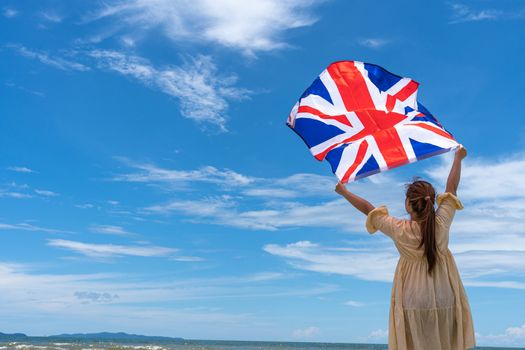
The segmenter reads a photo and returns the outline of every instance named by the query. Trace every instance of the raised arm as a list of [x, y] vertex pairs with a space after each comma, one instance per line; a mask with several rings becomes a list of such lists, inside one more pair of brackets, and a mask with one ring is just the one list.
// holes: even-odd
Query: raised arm
[[454, 160], [448, 177], [445, 191], [456, 195], [457, 189], [459, 184], [461, 173], [461, 161], [465, 158], [467, 154], [467, 150], [461, 145], [456, 149]]
[[341, 195], [357, 209], [366, 215], [375, 208], [373, 205], [366, 200], [348, 191], [344, 184], [340, 182], [336, 185], [335, 191]]

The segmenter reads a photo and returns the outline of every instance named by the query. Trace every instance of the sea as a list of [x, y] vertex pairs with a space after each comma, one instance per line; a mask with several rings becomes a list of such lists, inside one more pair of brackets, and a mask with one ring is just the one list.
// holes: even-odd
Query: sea
[[[61, 341], [43, 341], [37, 340], [14, 342], [0, 342], [0, 350], [7, 349], [30, 350], [169, 350], [173, 349], [182, 350], [296, 350], [365, 350], [388, 350], [387, 344], [368, 344], [334, 343], [292, 342], [237, 341], [186, 340], [178, 341], [145, 342], [129, 341], [99, 341], [91, 339], [89, 340]], [[476, 347], [477, 350], [489, 350], [520, 349], [525, 350], [525, 348], [483, 347]]]

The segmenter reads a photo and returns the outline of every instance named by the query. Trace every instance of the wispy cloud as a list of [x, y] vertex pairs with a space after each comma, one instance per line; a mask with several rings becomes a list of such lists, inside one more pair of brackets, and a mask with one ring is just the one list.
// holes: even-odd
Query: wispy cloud
[[388, 330], [378, 329], [377, 329], [373, 331], [367, 336], [368, 340], [379, 341], [383, 341], [387, 340], [388, 336]]
[[6, 168], [8, 169], [6, 170], [14, 171], [18, 173], [34, 173], [35, 171], [24, 166], [11, 166]]
[[[61, 331], [74, 333], [81, 325], [83, 331], [94, 332], [98, 329], [113, 329], [150, 334], [173, 334], [173, 329], [177, 328], [177, 335], [189, 338], [198, 338], [203, 326], [211, 336], [218, 338], [227, 334], [247, 334], [244, 339], [249, 338], [252, 330], [279, 331], [274, 325], [272, 315], [263, 312], [240, 310], [235, 305], [249, 303], [294, 301], [298, 298], [328, 296], [341, 290], [335, 285], [326, 285], [314, 281], [304, 284], [302, 288], [286, 283], [271, 283], [271, 278], [289, 280], [294, 277], [270, 271], [254, 271], [250, 273], [232, 275], [216, 273], [211, 276], [205, 272], [201, 278], [194, 274], [190, 277], [185, 277], [178, 268], [147, 269], [142, 273], [135, 271], [123, 273], [108, 272], [85, 274], [46, 272], [48, 264], [23, 265], [0, 262], [0, 287], [2, 318], [12, 327], [22, 328], [35, 322], [34, 332], [39, 334], [54, 333], [58, 323]], [[38, 321], [49, 318], [51, 314], [54, 322], [49, 324]], [[21, 321], [19, 315], [25, 315]], [[109, 271], [104, 267], [101, 271]]]
[[320, 197], [325, 197], [332, 194], [334, 186], [334, 177], [303, 173], [293, 174], [287, 177], [279, 178], [261, 178], [248, 175], [229, 169], [220, 169], [213, 166], [206, 166], [193, 170], [170, 169], [162, 167], [152, 163], [142, 163], [119, 157], [118, 160], [133, 170], [113, 176], [111, 180], [115, 181], [143, 183], [148, 184], [160, 184], [164, 188], [174, 191], [188, 188], [191, 184], [204, 183], [218, 185], [223, 189], [237, 189], [246, 197], [275, 198]]
[[467, 5], [459, 3], [451, 4], [452, 16], [450, 23], [475, 22], [484, 21], [507, 20], [525, 19], [525, 8], [509, 11], [511, 10], [506, 10], [490, 8], [486, 9], [473, 9]]
[[171, 255], [178, 251], [177, 249], [165, 247], [149, 245], [125, 245], [103, 244], [88, 243], [59, 239], [52, 239], [47, 241], [49, 246], [70, 250], [89, 257], [96, 258], [105, 258], [129, 256], [146, 257], [166, 257]]
[[[301, 241], [284, 245], [269, 244], [264, 246], [264, 251], [283, 258], [294, 268], [322, 273], [348, 275], [364, 280], [388, 282], [392, 281], [399, 255], [388, 239], [381, 237], [379, 241], [374, 237], [372, 243], [349, 243], [336, 247], [329, 247], [306, 241]], [[523, 275], [525, 271], [525, 249], [516, 248], [512, 251], [501, 251], [493, 250], [490, 245], [484, 246], [482, 251], [469, 251], [461, 253], [455, 253], [453, 244], [451, 249], [455, 257], [465, 285], [476, 287], [488, 287], [524, 289], [525, 284], [516, 280], [517, 276]]]
[[124, 227], [113, 225], [91, 225], [89, 229], [93, 232], [97, 233], [113, 235], [130, 235], [133, 233], [131, 233], [123, 228]]
[[49, 23], [60, 23], [62, 22], [64, 18], [56, 12], [53, 10], [46, 10], [48, 11], [44, 11], [40, 12], [40, 17], [45, 21]]
[[374, 49], [378, 49], [390, 43], [390, 40], [385, 39], [381, 38], [367, 38], [359, 41], [359, 44], [365, 47], [371, 48]]
[[[467, 158], [463, 167], [459, 196], [467, 208], [457, 214], [451, 231], [450, 248], [457, 260], [465, 285], [507, 288], [523, 288], [524, 284], [515, 278], [525, 272], [525, 265], [519, 262], [525, 260], [525, 234], [522, 223], [525, 219], [525, 190], [521, 176], [525, 171], [525, 156], [519, 152], [504, 159]], [[188, 190], [184, 197], [180, 196], [143, 208], [142, 212], [151, 215], [181, 215], [191, 222], [213, 224], [253, 230], [277, 230], [304, 227], [328, 228], [366, 236], [364, 225], [364, 216], [351, 208], [345, 200], [335, 197], [333, 190], [336, 181], [332, 177], [309, 174], [297, 174], [282, 178], [267, 179], [252, 177], [234, 172], [241, 178], [250, 180], [214, 187], [209, 195], [197, 197]], [[270, 244], [263, 247], [265, 251], [285, 259], [289, 264], [298, 269], [355, 276], [362, 279], [387, 282], [392, 280], [394, 269], [399, 255], [388, 238], [377, 235], [367, 243], [356, 246], [354, 242], [337, 247], [323, 246], [307, 241], [303, 241], [282, 245]], [[402, 200], [404, 191], [403, 180], [390, 174], [381, 174], [359, 183], [358, 194], [366, 194], [367, 199], [377, 205], [386, 204], [393, 215], [401, 216], [406, 215]], [[189, 188], [199, 182], [221, 184], [223, 180], [216, 171], [210, 172], [195, 171], [197, 181], [186, 180], [192, 171], [171, 170], [151, 165], [155, 172], [140, 170], [118, 177], [124, 181], [140, 180], [147, 184], [153, 184], [158, 180], [166, 184], [185, 181]], [[441, 156], [441, 162], [426, 171], [428, 178], [437, 185], [438, 191], [445, 184], [450, 166], [450, 155]], [[181, 189], [173, 185], [172, 192]], [[167, 176], [150, 175], [158, 172]], [[171, 190], [164, 194], [171, 197]]]
[[58, 196], [58, 193], [48, 190], [35, 189], [34, 192], [39, 195], [41, 196], [48, 197], [53, 197]]
[[499, 334], [484, 334], [476, 333], [476, 338], [478, 343], [485, 345], [502, 346], [521, 346], [525, 345], [525, 324], [519, 326], [515, 326], [506, 328], [504, 332]]
[[[227, 299], [234, 300], [260, 298], [285, 298], [310, 295], [314, 296], [330, 294], [338, 290], [337, 286], [312, 284], [301, 290], [293, 286], [289, 287], [277, 286], [266, 283], [270, 281], [294, 277], [274, 272], [259, 272], [243, 275], [225, 275], [207, 278], [194, 278], [184, 279], [177, 275], [175, 278], [166, 274], [167, 270], [159, 274], [151, 273], [147, 275], [106, 273], [102, 274], [71, 274], [39, 273], [34, 267], [0, 262], [0, 286], [2, 314], [5, 319], [11, 319], [20, 313], [25, 313], [39, 318], [52, 312], [56, 320], [65, 317], [69, 320], [77, 316], [84, 324], [88, 320], [98, 323], [113, 320], [113, 324], [109, 323], [104, 326], [132, 327], [127, 320], [155, 320], [156, 330], [160, 321], [172, 319], [169, 327], [173, 327], [174, 320], [182, 319], [181, 328], [190, 323], [192, 328], [206, 324], [213, 327], [215, 322], [229, 322], [228, 326], [237, 325], [241, 326], [247, 319], [238, 315], [207, 309], [197, 313], [182, 310], [172, 303], [165, 303], [161, 309], [151, 305], [161, 302], [185, 301], [186, 307], [191, 306], [193, 301]], [[140, 322], [134, 326], [143, 328]]]
[[117, 181], [129, 182], [158, 183], [167, 184], [173, 188], [179, 188], [185, 184], [194, 182], [198, 183], [200, 182], [226, 186], [244, 186], [254, 182], [254, 178], [244, 175], [228, 169], [218, 169], [212, 166], [208, 166], [195, 170], [178, 170], [162, 168], [153, 164], [134, 162], [123, 158], [119, 158], [124, 164], [137, 170], [136, 172], [128, 173], [115, 176], [112, 180]]
[[44, 51], [38, 51], [29, 49], [22, 45], [18, 44], [7, 44], [6, 47], [11, 48], [20, 55], [32, 59], [34, 59], [44, 64], [61, 70], [68, 71], [87, 71], [91, 69], [89, 67], [81, 63], [70, 60], [57, 56], [53, 56], [48, 53]]
[[[525, 184], [521, 175], [525, 172], [525, 153], [521, 153], [511, 154], [504, 158], [496, 159], [492, 159], [480, 157], [474, 158], [466, 158], [462, 169], [461, 178], [460, 192], [462, 199], [475, 201], [482, 200], [491, 200], [515, 198], [525, 198]], [[441, 183], [445, 183], [450, 167], [450, 162], [447, 157], [442, 157], [443, 161], [440, 166], [429, 169], [426, 172], [429, 177]], [[479, 191], [481, 187], [484, 191]]]
[[175, 256], [169, 259], [171, 260], [181, 262], [200, 262], [205, 261], [205, 259], [201, 257], [195, 256]]
[[[503, 159], [467, 158], [463, 167], [461, 183], [459, 187], [459, 197], [464, 203], [466, 209], [457, 213], [451, 230], [449, 246], [454, 255], [466, 286], [525, 289], [525, 284], [516, 276], [522, 276], [525, 272], [525, 231], [522, 224], [525, 219], [525, 190], [521, 176], [525, 171], [525, 155], [518, 153]], [[349, 242], [338, 248], [323, 246], [307, 241], [301, 241], [284, 245], [269, 244], [263, 247], [266, 252], [282, 257], [294, 268], [312, 271], [350, 275], [363, 279], [391, 282], [398, 254], [388, 238], [374, 236], [369, 243]], [[449, 156], [443, 156], [441, 165], [427, 170], [427, 176], [435, 183], [445, 183], [450, 167]], [[364, 232], [363, 228], [348, 225], [353, 232]], [[389, 179], [385, 184], [395, 189], [395, 180]], [[363, 193], [369, 192], [363, 187], [359, 189]], [[352, 266], [361, 266], [356, 271]], [[386, 193], [393, 190], [381, 189]], [[302, 225], [308, 226], [307, 219]], [[296, 225], [301, 225], [299, 220]]]
[[144, 212], [163, 214], [178, 213], [190, 217], [194, 221], [249, 229], [274, 231], [280, 228], [307, 227], [327, 227], [348, 230], [356, 229], [363, 221], [355, 219], [359, 217], [348, 213], [348, 204], [340, 199], [315, 205], [307, 205], [297, 202], [281, 203], [274, 204], [278, 207], [255, 210], [242, 210], [242, 204], [232, 197], [228, 196], [220, 196], [197, 200], [174, 200], [144, 208]]
[[283, 48], [288, 46], [282, 38], [284, 33], [291, 29], [309, 26], [316, 22], [316, 17], [311, 13], [314, 6], [321, 2], [316, 0], [305, 1], [293, 0], [286, 1], [272, 0], [265, 0], [254, 2], [244, 2], [225, 0], [200, 0], [189, 2], [181, 0], [135, 0], [124, 3], [120, 2], [111, 2], [97, 12], [87, 16], [86, 21], [92, 21], [104, 18], [115, 18], [113, 31], [119, 34], [123, 32], [137, 35], [142, 31], [160, 30], [166, 37], [174, 41], [187, 41], [213, 43], [241, 51], [249, 56], [258, 51], [269, 51]]
[[13, 8], [9, 7], [4, 7], [2, 10], [2, 15], [6, 18], [13, 18], [18, 16], [19, 15], [19, 11]]
[[75, 207], [82, 209], [90, 209], [94, 208], [94, 205], [90, 203], [85, 203], [81, 204], [76, 204]]
[[39, 97], [45, 97], [45, 95], [43, 92], [24, 87], [24, 86], [17, 84], [11, 81], [7, 81], [3, 84], [8, 87], [14, 89], [33, 95]]
[[307, 339], [312, 338], [318, 335], [321, 329], [315, 326], [311, 326], [303, 329], [297, 329], [293, 331], [292, 335], [294, 338], [301, 339]]
[[84, 303], [109, 303], [120, 297], [116, 294], [111, 294], [106, 292], [100, 293], [102, 292], [84, 291], [78, 291], [74, 293], [75, 298], [76, 297]]
[[62, 230], [58, 229], [54, 229], [42, 227], [27, 223], [18, 223], [14, 224], [0, 223], [0, 230], [9, 230], [32, 231], [36, 232], [55, 233], [72, 233], [72, 231]]
[[382, 243], [383, 249], [377, 247], [377, 241], [374, 248], [371, 244], [364, 248], [352, 250], [352, 246], [348, 246], [349, 251], [342, 251], [336, 247], [326, 247], [307, 241], [299, 241], [285, 245], [268, 244], [263, 247], [263, 250], [270, 254], [282, 257], [292, 266], [299, 269], [323, 273], [347, 275], [353, 276], [364, 280], [375, 281], [391, 282], [399, 255], [396, 251], [385, 246], [385, 242]]
[[6, 168], [8, 169], [6, 170], [15, 171], [13, 172], [28, 173], [34, 173], [35, 171], [27, 167], [17, 166], [11, 166]]
[[18, 199], [25, 199], [32, 198], [33, 196], [27, 193], [25, 193], [14, 191], [8, 191], [0, 189], [0, 197], [6, 197]]
[[344, 303], [344, 305], [345, 305], [353, 307], [362, 307], [366, 305], [364, 303], [352, 300], [349, 300]]
[[136, 80], [148, 87], [162, 92], [178, 99], [181, 115], [195, 121], [204, 128], [214, 131], [223, 132], [227, 131], [228, 110], [230, 101], [247, 99], [252, 93], [250, 90], [236, 86], [237, 76], [232, 74], [228, 75], [220, 74], [211, 56], [199, 55], [193, 57], [186, 56], [182, 65], [172, 65], [161, 67], [156, 67], [146, 59], [138, 56], [128, 55], [121, 52], [108, 50], [93, 50], [85, 52], [66, 52], [67, 56], [78, 58], [77, 62], [65, 57], [61, 54], [52, 55], [47, 52], [29, 49], [19, 44], [7, 44], [6, 47], [11, 48], [22, 56], [37, 60], [44, 64], [63, 70], [87, 71], [97, 67], [102, 70], [114, 71], [122, 75]]
[[[167, 322], [172, 327], [181, 319], [178, 329], [185, 329], [188, 335], [195, 326], [205, 324], [211, 327], [216, 323], [241, 324], [249, 319], [242, 314], [229, 313], [219, 310], [206, 310], [196, 311], [186, 310], [169, 305], [158, 308], [151, 305], [162, 301], [170, 301], [210, 299], [233, 296], [238, 297], [249, 297], [253, 290], [244, 291], [238, 287], [244, 285], [238, 281], [232, 286], [225, 286], [222, 282], [211, 279], [166, 281], [164, 277], [161, 282], [145, 276], [137, 281], [123, 275], [115, 274], [51, 274], [39, 273], [29, 266], [0, 262], [0, 292], [2, 296], [1, 304], [4, 320], [16, 320], [20, 312], [39, 319], [52, 313], [55, 320], [78, 320], [82, 322], [95, 322], [105, 328], [134, 328], [154, 320], [158, 330], [158, 322]], [[137, 322], [128, 320], [141, 320]]]
[[216, 66], [211, 57], [202, 55], [188, 58], [182, 66], [168, 66], [159, 68], [155, 67], [146, 59], [136, 56], [130, 56], [116, 51], [100, 50], [93, 50], [87, 54], [95, 59], [99, 68], [110, 70], [137, 80], [147, 86], [161, 91], [178, 99], [182, 116], [193, 120], [204, 126], [215, 126], [220, 131], [226, 131], [227, 113], [229, 105], [228, 100], [241, 100], [246, 98], [251, 94], [249, 90], [234, 86], [238, 78], [234, 75], [222, 76], [217, 70]]
[[[20, 184], [15, 182], [11, 182], [11, 183], [4, 185], [4, 188], [0, 188], [0, 197], [3, 197], [19, 199], [27, 199], [37, 197], [55, 197], [59, 195], [58, 193], [49, 190], [39, 189], [31, 189], [30, 185], [24, 184]], [[20, 168], [24, 170], [15, 170], [23, 173], [30, 173], [35, 171], [25, 168]]]
[[[143, 211], [150, 214], [182, 214], [192, 221], [259, 230], [276, 230], [282, 228], [307, 227], [325, 227], [352, 232], [359, 232], [363, 230], [363, 219], [360, 214], [350, 209], [346, 201], [337, 197], [334, 192], [335, 179], [329, 176], [323, 176], [312, 174], [296, 174], [281, 178], [257, 178], [235, 173], [244, 181], [228, 184], [232, 185], [214, 189], [215, 193], [204, 198], [192, 199], [175, 199], [145, 207]], [[391, 190], [395, 185], [402, 193], [402, 184], [390, 178], [386, 181], [379, 180], [375, 183], [367, 181], [361, 183], [361, 192], [368, 193], [369, 199], [374, 200], [394, 198], [396, 194]], [[209, 178], [206, 180], [197, 177], [198, 181], [215, 181], [215, 177], [200, 173]], [[383, 180], [389, 177], [379, 176]]]

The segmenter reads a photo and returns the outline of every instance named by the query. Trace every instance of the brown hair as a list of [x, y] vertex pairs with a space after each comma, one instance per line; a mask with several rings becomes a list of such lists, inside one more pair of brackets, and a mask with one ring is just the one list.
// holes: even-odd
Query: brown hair
[[413, 211], [420, 226], [422, 237], [419, 247], [424, 246], [424, 251], [428, 264], [428, 273], [431, 274], [436, 262], [438, 258], [435, 234], [435, 210], [434, 206], [435, 196], [435, 191], [432, 185], [428, 182], [414, 178], [414, 181], [406, 186], [406, 197], [410, 207]]

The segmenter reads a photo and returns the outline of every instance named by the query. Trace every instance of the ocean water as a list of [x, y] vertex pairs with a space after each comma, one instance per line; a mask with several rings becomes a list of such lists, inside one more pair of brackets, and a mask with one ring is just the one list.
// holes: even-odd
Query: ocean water
[[[318, 349], [327, 350], [388, 350], [387, 344], [361, 344], [339, 343], [273, 342], [228, 341], [212, 341], [196, 340], [149, 342], [111, 341], [76, 340], [74, 341], [31, 341], [9, 342], [0, 342], [0, 350], [6, 349], [29, 350], [170, 350], [174, 349], [187, 350], [295, 350], [314, 350]], [[477, 350], [497, 349], [502, 350], [506, 349], [513, 350], [524, 348], [482, 347], [476, 347]]]

